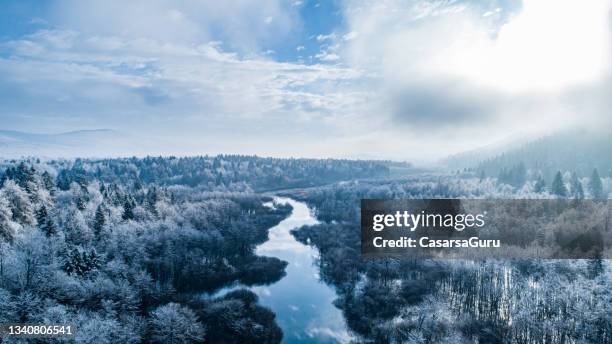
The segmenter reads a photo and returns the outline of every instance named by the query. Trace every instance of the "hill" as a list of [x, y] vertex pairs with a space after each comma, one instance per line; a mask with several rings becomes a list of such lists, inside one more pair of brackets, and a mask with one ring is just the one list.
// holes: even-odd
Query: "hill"
[[483, 160], [471, 167], [478, 173], [483, 173], [487, 176], [498, 176], [502, 169], [508, 170], [523, 164], [527, 170], [532, 176], [540, 173], [549, 181], [557, 171], [564, 171], [574, 172], [583, 177], [589, 176], [596, 167], [602, 176], [612, 176], [612, 154], [609, 150], [612, 146], [612, 135], [608, 132], [596, 132], [584, 129], [574, 129], [557, 133], [531, 141], [516, 148], [508, 150], [494, 157]]

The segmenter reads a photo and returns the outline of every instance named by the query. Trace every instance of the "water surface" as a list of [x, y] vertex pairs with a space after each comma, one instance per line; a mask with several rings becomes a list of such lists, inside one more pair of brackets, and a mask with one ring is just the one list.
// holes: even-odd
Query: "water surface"
[[275, 198], [276, 203], [288, 203], [294, 208], [290, 216], [269, 230], [269, 240], [256, 248], [256, 255], [276, 257], [289, 263], [286, 269], [287, 275], [276, 283], [268, 286], [259, 286], [251, 288], [260, 298], [260, 303], [272, 309], [276, 315], [277, 322], [284, 332], [283, 343], [344, 343], [350, 340], [342, 313], [332, 303], [336, 297], [334, 289], [320, 281], [318, 268], [315, 263], [319, 252], [314, 248], [298, 242], [290, 233], [292, 229], [307, 225], [319, 223], [312, 215], [307, 205], [288, 198]]
[[[314, 248], [298, 242], [291, 234], [291, 230], [306, 225], [311, 225], [319, 223], [312, 215], [307, 205], [289, 198], [275, 197], [275, 203], [289, 203], [293, 208], [292, 213], [285, 219], [269, 230], [269, 240], [256, 248], [256, 255], [276, 257], [289, 263], [286, 269], [286, 276], [274, 284], [263, 286], [246, 287], [258, 295], [260, 304], [270, 308], [276, 315], [276, 321], [283, 331], [283, 343], [348, 343], [351, 338], [346, 329], [345, 321], [340, 310], [335, 307], [332, 303], [336, 297], [334, 289], [320, 281], [318, 268], [315, 263], [319, 252]], [[245, 286], [234, 286], [217, 291], [213, 296], [220, 296], [230, 291]]]

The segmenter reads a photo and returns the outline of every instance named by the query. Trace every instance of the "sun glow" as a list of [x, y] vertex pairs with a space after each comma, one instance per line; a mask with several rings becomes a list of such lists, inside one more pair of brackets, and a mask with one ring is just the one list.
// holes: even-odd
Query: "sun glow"
[[544, 90], [556, 89], [575, 84], [594, 80], [602, 76], [606, 69], [609, 59], [610, 7], [608, 1], [590, 1], [586, 2], [542, 0], [525, 1], [523, 10], [517, 16], [501, 27], [497, 35], [491, 38], [472, 33], [465, 37], [464, 43], [456, 47], [457, 57], [451, 65], [460, 75], [477, 82], [511, 91]]

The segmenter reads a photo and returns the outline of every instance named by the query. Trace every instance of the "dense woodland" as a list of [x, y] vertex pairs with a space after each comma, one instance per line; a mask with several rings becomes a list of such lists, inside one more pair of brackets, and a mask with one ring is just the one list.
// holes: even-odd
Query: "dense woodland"
[[306, 185], [364, 177], [376, 177], [388, 172], [382, 163], [333, 160], [286, 160], [231, 156], [215, 157], [56, 161], [42, 162], [36, 159], [4, 162], [0, 191], [0, 323], [75, 324], [77, 341], [84, 343], [196, 342], [225, 343], [278, 343], [283, 334], [275, 322], [273, 313], [257, 304], [257, 296], [248, 290], [238, 290], [217, 298], [201, 297], [202, 293], [238, 282], [243, 285], [273, 283], [283, 276], [286, 263], [276, 258], [255, 256], [254, 247], [267, 239], [268, 229], [286, 217], [291, 211], [289, 206], [278, 205], [272, 208], [262, 205], [272, 199], [253, 193], [252, 189]]
[[265, 207], [271, 198], [256, 191], [312, 186], [317, 186], [283, 193], [308, 202], [321, 224], [294, 230], [294, 235], [304, 243], [314, 245], [321, 253], [318, 263], [323, 281], [335, 287], [338, 295], [335, 305], [341, 309], [357, 341], [381, 343], [413, 342], [418, 343], [537, 343], [612, 342], [612, 315], [611, 268], [605, 260], [509, 261], [360, 260], [359, 199], [364, 198], [605, 198], [612, 191], [610, 179], [594, 170], [586, 177], [570, 171], [558, 171], [550, 181], [528, 177], [537, 174], [529, 168], [508, 166], [505, 177], [478, 176], [472, 170], [456, 174], [419, 174], [390, 180], [388, 163], [369, 161], [282, 159], [231, 156], [212, 157], [42, 161], [35, 159], [3, 162], [0, 184], [0, 323], [72, 323], [78, 329], [76, 337], [78, 343], [279, 343], [283, 335], [272, 311], [258, 304], [257, 296], [247, 289], [238, 289], [216, 298], [205, 293], [234, 284], [257, 285], [273, 283], [282, 277], [287, 263], [275, 258], [256, 256], [253, 249], [267, 239], [268, 229], [290, 214], [290, 206]]
[[364, 341], [381, 343], [612, 343], [612, 267], [603, 259], [579, 260], [472, 260], [360, 259], [360, 235], [359, 202], [362, 198], [384, 199], [395, 198], [495, 198], [501, 199], [570, 197], [575, 198], [597, 198], [610, 192], [609, 179], [602, 180], [596, 175], [590, 178], [576, 178], [574, 173], [566, 179], [559, 173], [557, 183], [542, 186], [536, 181], [526, 181], [517, 187], [489, 178], [462, 178], [455, 176], [423, 176], [394, 181], [344, 183], [293, 194], [308, 203], [323, 223], [294, 230], [294, 234], [300, 241], [314, 245], [321, 253], [318, 264], [324, 281], [334, 286], [339, 294], [336, 304], [343, 312], [349, 327]]
[[[478, 173], [490, 177], [507, 176], [512, 173], [519, 173], [524, 172], [527, 178], [531, 179], [542, 178], [550, 183], [558, 171], [570, 171], [580, 177], [590, 177], [593, 170], [597, 168], [601, 176], [612, 177], [612, 158], [608, 148], [612, 146], [612, 136], [611, 132], [595, 133], [577, 129], [558, 133], [529, 142], [519, 147], [467, 166]], [[519, 179], [509, 181], [514, 183], [521, 182]]]
[[[382, 177], [388, 175], [390, 162], [380, 161], [357, 161], [326, 159], [289, 159], [263, 158], [255, 156], [227, 155], [217, 156], [181, 157], [157, 157], [92, 160], [83, 159], [50, 161], [45, 164], [57, 171], [56, 181], [58, 189], [67, 190], [72, 182], [85, 183], [95, 181], [125, 185], [145, 185], [154, 184], [160, 186], [180, 185], [201, 188], [207, 190], [236, 191], [262, 191], [322, 185], [342, 180], [350, 180], [364, 178]], [[16, 163], [12, 160], [9, 164]]]

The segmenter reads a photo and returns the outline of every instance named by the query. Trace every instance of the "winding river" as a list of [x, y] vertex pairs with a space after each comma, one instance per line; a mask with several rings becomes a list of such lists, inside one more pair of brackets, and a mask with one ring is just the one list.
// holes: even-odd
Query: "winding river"
[[[249, 289], [258, 295], [260, 304], [270, 308], [276, 315], [276, 321], [283, 331], [283, 343], [348, 343], [351, 338], [346, 328], [345, 321], [340, 311], [332, 303], [336, 297], [334, 289], [320, 281], [318, 268], [316, 262], [318, 251], [314, 248], [300, 243], [289, 233], [292, 229], [307, 225], [312, 225], [318, 222], [312, 215], [307, 205], [289, 198], [275, 197], [275, 203], [289, 203], [293, 208], [292, 214], [269, 230], [269, 240], [256, 248], [256, 255], [271, 256], [276, 257], [289, 263], [286, 269], [286, 276], [272, 285], [250, 287]], [[229, 289], [218, 291], [215, 296], [226, 293]]]

